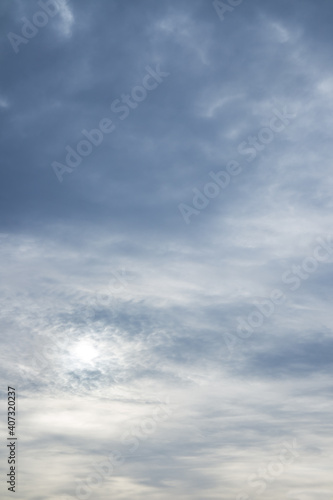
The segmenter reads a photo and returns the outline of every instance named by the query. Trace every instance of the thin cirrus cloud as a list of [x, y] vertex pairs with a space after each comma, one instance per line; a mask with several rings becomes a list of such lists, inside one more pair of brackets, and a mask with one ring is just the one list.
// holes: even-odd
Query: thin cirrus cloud
[[[253, 498], [260, 484], [269, 499], [326, 499], [331, 491], [330, 466], [332, 455], [331, 425], [332, 327], [330, 298], [332, 258], [320, 264], [293, 292], [282, 276], [312, 256], [319, 237], [328, 239], [331, 233], [332, 82], [331, 55], [333, 9], [329, 2], [242, 2], [221, 21], [211, 2], [185, 0], [168, 2], [102, 1], [97, 5], [87, 1], [59, 1], [60, 11], [16, 55], [5, 33], [19, 31], [22, 16], [31, 19], [39, 6], [15, 2], [0, 10], [4, 27], [1, 59], [6, 70], [2, 75], [0, 109], [2, 164], [0, 235], [2, 389], [15, 382], [20, 399], [20, 485], [17, 498], [77, 499], [79, 484], [90, 498], [182, 499]], [[102, 118], [111, 118], [117, 128], [59, 184], [51, 165], [64, 159], [67, 144], [74, 148], [83, 137], [80, 131], [96, 129]], [[242, 171], [186, 226], [177, 206], [192, 203], [194, 188], [202, 192], [211, 172], [221, 172], [232, 159], [240, 163]], [[142, 83], [148, 65], [170, 74], [124, 121], [111, 108], [112, 102]], [[295, 114], [292, 122], [249, 162], [237, 147], [269, 124], [274, 108]], [[236, 337], [239, 318], [245, 318], [277, 288], [287, 297], [249, 338]], [[271, 481], [257, 477], [259, 468], [268, 473], [284, 445], [296, 441], [299, 457]], [[118, 450], [126, 459], [96, 489], [89, 481], [96, 465]], [[142, 422], [152, 418], [154, 408], [165, 400], [171, 416], [158, 422], [152, 434], [142, 432]], [[132, 431], [141, 436], [133, 454], [124, 436]], [[0, 431], [7, 432], [2, 418]]]

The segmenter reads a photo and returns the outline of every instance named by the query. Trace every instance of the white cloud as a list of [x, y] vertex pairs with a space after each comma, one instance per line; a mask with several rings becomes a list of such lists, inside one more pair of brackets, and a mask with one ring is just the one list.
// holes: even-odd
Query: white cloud
[[0, 108], [5, 108], [5, 109], [9, 107], [10, 106], [9, 101], [5, 98], [0, 96]]
[[58, 0], [58, 2], [60, 9], [59, 14], [61, 18], [60, 29], [64, 36], [69, 37], [72, 35], [72, 30], [74, 23], [74, 16], [72, 11], [69, 5], [67, 0]]

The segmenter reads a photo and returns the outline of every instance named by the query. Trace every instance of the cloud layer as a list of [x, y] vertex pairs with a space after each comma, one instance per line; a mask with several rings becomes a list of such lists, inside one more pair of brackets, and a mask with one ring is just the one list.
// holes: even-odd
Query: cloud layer
[[[333, 7], [329, 1], [241, 2], [221, 20], [212, 3], [201, 0], [172, 0], [167, 2], [103, 0], [96, 4], [82, 0], [61, 1], [37, 32], [20, 43], [9, 34], [24, 37], [38, 11], [47, 12], [40, 4], [17, 0], [0, 6], [2, 28], [0, 102], [2, 162], [0, 236], [1, 267], [1, 387], [4, 401], [8, 383], [18, 392], [19, 474], [16, 498], [36, 500], [103, 499], [217, 499], [326, 500], [331, 493], [332, 425], [332, 317], [331, 313], [332, 251], [332, 142], [333, 78], [331, 63]], [[248, 336], [238, 325], [265, 305], [276, 289], [285, 296]], [[99, 145], [82, 146], [78, 162], [78, 144], [106, 118], [115, 126]], [[117, 452], [122, 458], [105, 477], [95, 469]], [[313, 256], [319, 244], [328, 257], [314, 265]], [[4, 479], [7, 465], [2, 470], [2, 498], [10, 498]], [[55, 161], [67, 167], [58, 178], [52, 165]], [[5, 409], [0, 423], [3, 437], [7, 434]], [[290, 279], [296, 276], [300, 285], [293, 291]], [[186, 221], [179, 206], [191, 211]], [[165, 418], [156, 417], [160, 408], [166, 409]], [[239, 168], [234, 176], [230, 161]], [[278, 461], [284, 452], [289, 462]]]

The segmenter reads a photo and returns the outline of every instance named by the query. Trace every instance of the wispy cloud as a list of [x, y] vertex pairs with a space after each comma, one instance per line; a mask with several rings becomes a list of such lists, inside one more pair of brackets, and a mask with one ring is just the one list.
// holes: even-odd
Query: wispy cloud
[[[211, 1], [173, 0], [167, 2], [102, 0], [98, 3], [60, 0], [54, 17], [14, 49], [5, 34], [29, 32], [28, 23], [43, 22], [40, 3], [6, 2], [0, 9], [4, 30], [0, 106], [2, 162], [0, 250], [1, 392], [4, 401], [8, 384], [14, 384], [19, 400], [19, 499], [75, 500], [80, 484], [95, 499], [222, 499], [247, 500], [268, 495], [271, 500], [326, 500], [331, 492], [332, 432], [331, 414], [332, 386], [332, 261], [316, 265], [318, 239], [332, 234], [332, 37], [333, 5], [324, 1], [320, 7], [312, 0], [282, 2], [223, 0], [228, 6], [222, 23]], [[238, 322], [266, 306], [276, 288], [284, 292], [285, 300], [248, 336], [237, 336]], [[54, 176], [52, 161], [66, 163], [67, 145], [75, 152], [80, 142], [81, 164], [61, 185]], [[209, 198], [204, 209], [186, 225], [178, 208], [181, 203], [191, 204], [198, 191]], [[98, 126], [109, 116], [117, 127], [88, 155], [81, 144], [88, 136], [99, 142]], [[286, 444], [297, 443], [297, 459], [281, 473]], [[161, 422], [155, 413], [166, 397], [174, 413]], [[101, 474], [101, 464], [117, 458], [127, 458], [109, 474]], [[156, 87], [146, 69], [171, 73]], [[214, 182], [228, 172], [228, 183], [213, 200]], [[290, 122], [278, 133], [277, 112]], [[0, 431], [6, 436], [6, 418], [1, 418]], [[145, 96], [145, 82], [156, 89]], [[1, 475], [5, 477], [7, 464], [2, 463]]]

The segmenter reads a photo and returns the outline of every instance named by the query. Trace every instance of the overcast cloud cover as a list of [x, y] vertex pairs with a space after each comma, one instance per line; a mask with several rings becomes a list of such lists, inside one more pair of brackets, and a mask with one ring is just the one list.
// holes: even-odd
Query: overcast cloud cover
[[[1, 35], [0, 46], [1, 197], [0, 233], [1, 307], [1, 497], [34, 500], [111, 499], [192, 500], [332, 500], [332, 321], [333, 231], [332, 224], [333, 90], [332, 45], [333, 5], [331, 0], [231, 0], [227, 11], [208, 0], [59, 0], [57, 12], [33, 18], [43, 27], [25, 29], [29, 37], [15, 38], [38, 11], [45, 12], [35, 0], [2, 0], [0, 8]], [[7, 386], [15, 387], [19, 398], [17, 493], [6, 490]], [[86, 156], [66, 159], [66, 147], [75, 148], [102, 121], [105, 131], [101, 145], [82, 145]], [[119, 102], [134, 91], [128, 105]]]

